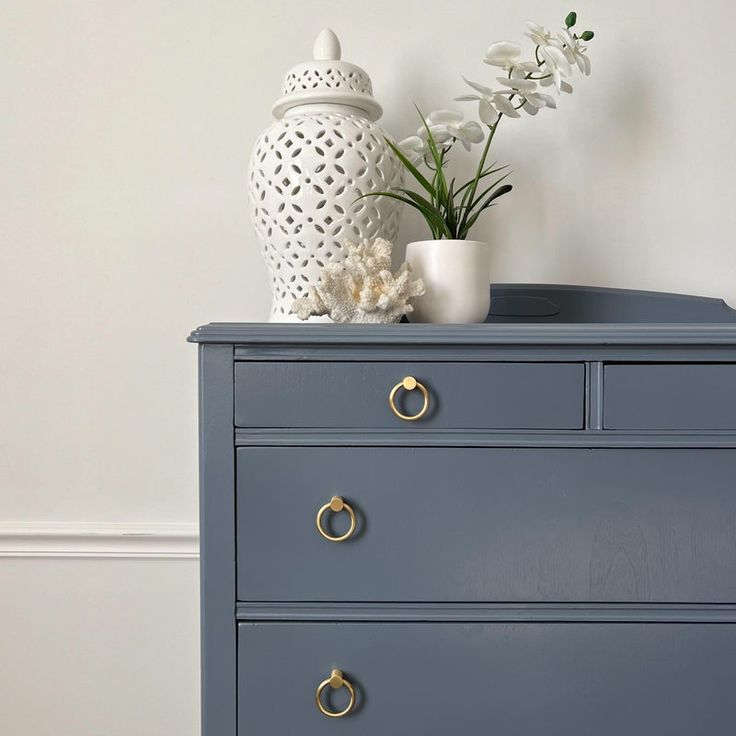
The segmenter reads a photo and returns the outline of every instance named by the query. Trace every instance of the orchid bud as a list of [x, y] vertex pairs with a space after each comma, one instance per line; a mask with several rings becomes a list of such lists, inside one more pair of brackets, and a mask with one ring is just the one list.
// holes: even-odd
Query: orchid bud
[[571, 11], [567, 16], [565, 20], [566, 26], [567, 28], [571, 28], [575, 25], [577, 18], [576, 11]]
[[593, 36], [595, 35], [593, 31], [584, 31], [581, 35], [581, 39], [586, 42], [591, 40], [595, 37]]

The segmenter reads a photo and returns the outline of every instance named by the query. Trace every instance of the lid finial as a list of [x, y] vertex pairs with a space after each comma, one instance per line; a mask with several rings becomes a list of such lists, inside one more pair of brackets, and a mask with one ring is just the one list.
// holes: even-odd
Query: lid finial
[[319, 34], [316, 39], [313, 48], [313, 56], [314, 60], [328, 60], [326, 61], [340, 60], [341, 56], [341, 46], [338, 37], [332, 29], [328, 28], [324, 28]]
[[[342, 105], [348, 108], [357, 108], [370, 120], [374, 121], [381, 117], [382, 111], [381, 106], [373, 97], [370, 77], [361, 67], [341, 59], [341, 45], [335, 32], [329, 28], [324, 28], [316, 38], [313, 48], [313, 59], [293, 66], [287, 73], [284, 80], [281, 97], [277, 100], [272, 109], [274, 115], [278, 120], [295, 108], [309, 105], [308, 113], [313, 114], [323, 110], [335, 111], [335, 105]], [[318, 108], [321, 104], [330, 108]]]

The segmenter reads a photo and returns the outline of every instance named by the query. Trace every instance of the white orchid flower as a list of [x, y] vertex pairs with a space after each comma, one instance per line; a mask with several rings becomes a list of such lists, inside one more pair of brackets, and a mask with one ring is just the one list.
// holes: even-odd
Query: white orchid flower
[[480, 119], [485, 125], [490, 126], [494, 125], [498, 119], [498, 113], [492, 103], [491, 98], [481, 95], [464, 95], [454, 98], [456, 101], [478, 101], [478, 114]]
[[500, 41], [492, 44], [488, 49], [484, 58], [484, 63], [504, 69], [509, 70], [515, 66], [522, 50], [520, 45], [509, 41]]
[[507, 71], [520, 71], [526, 74], [531, 74], [539, 71], [539, 67], [536, 61], [518, 61], [521, 54], [521, 48], [518, 44], [507, 41], [500, 41], [490, 45], [484, 58], [484, 63], [501, 68]]
[[426, 138], [415, 136], [410, 136], [399, 142], [398, 146], [412, 163], [416, 163], [424, 158], [429, 152]]
[[[559, 90], [557, 91], [569, 94], [573, 93], [573, 88], [571, 84], [565, 80], [561, 80]], [[539, 80], [540, 86], [544, 87], [548, 87], [554, 85], [554, 80], [550, 77], [546, 77]]]
[[562, 76], [571, 76], [572, 70], [570, 64], [561, 48], [553, 45], [549, 45], [539, 48], [539, 54], [545, 63], [547, 72], [549, 73], [558, 92], [561, 91], [562, 81]]
[[556, 109], [557, 106], [555, 100], [549, 95], [539, 92], [537, 82], [533, 80], [512, 75], [510, 79], [499, 78], [498, 81], [502, 84], [510, 88], [511, 92], [523, 100], [522, 108], [530, 115], [536, 115], [539, 109], [546, 107]]
[[589, 57], [585, 54], [587, 47], [582, 44], [580, 39], [575, 37], [570, 33], [569, 29], [565, 29], [557, 36], [563, 45], [562, 51], [570, 64], [576, 64], [581, 72], [586, 76], [590, 75], [591, 69], [591, 63]]
[[475, 120], [465, 122], [457, 128], [454, 137], [459, 140], [468, 152], [473, 144], [478, 144], [484, 140], [484, 132], [481, 126]]
[[547, 31], [544, 27], [537, 24], [531, 21], [527, 21], [526, 23], [528, 30], [524, 35], [531, 39], [534, 44], [543, 47], [555, 42], [551, 32]]
[[572, 72], [570, 63], [563, 50], [563, 42], [553, 37], [551, 33], [543, 27], [529, 20], [526, 25], [529, 30], [525, 33], [539, 48], [539, 56], [546, 66], [546, 69], [551, 76], [557, 90], [561, 91], [562, 76], [569, 76]]
[[515, 65], [512, 70], [512, 73], [521, 73], [521, 75], [530, 74], [536, 74], [540, 72], [540, 68], [536, 61], [527, 61]]
[[[472, 144], [480, 143], [484, 138], [484, 131], [476, 121], [464, 121], [462, 113], [452, 110], [437, 110], [429, 114], [426, 119], [427, 126], [436, 143], [443, 147], [458, 140], [466, 150], [470, 150]], [[419, 136], [426, 136], [427, 130], [423, 126], [419, 131]]]
[[480, 84], [464, 78], [465, 82], [479, 94], [475, 95], [466, 95], [455, 98], [458, 101], [478, 101], [479, 105], [479, 117], [483, 123], [489, 126], [493, 125], [497, 122], [499, 113], [502, 113], [510, 117], [518, 118], [520, 115], [509, 99], [510, 91], [497, 91]]
[[463, 115], [457, 111], [440, 109], [429, 113], [425, 119], [424, 124], [417, 129], [417, 135], [425, 140], [427, 136], [427, 127], [431, 132], [437, 144], [443, 144], [451, 140], [452, 136], [448, 126], [462, 123]]

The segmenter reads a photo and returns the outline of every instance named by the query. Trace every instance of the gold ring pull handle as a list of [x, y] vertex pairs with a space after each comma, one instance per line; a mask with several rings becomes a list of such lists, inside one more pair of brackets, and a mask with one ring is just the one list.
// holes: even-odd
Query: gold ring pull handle
[[[340, 718], [346, 716], [353, 710], [356, 700], [354, 688], [350, 682], [346, 679], [340, 670], [333, 669], [329, 678], [320, 683], [317, 689], [315, 699], [315, 703], [319, 711], [328, 718]], [[332, 711], [323, 704], [322, 696], [327, 687], [329, 687], [334, 690], [345, 688], [349, 696], [349, 701], [346, 707], [340, 711]]]
[[[318, 512], [316, 518], [316, 523], [317, 529], [322, 537], [331, 542], [343, 542], [347, 540], [354, 534], [357, 524], [355, 510], [339, 496], [334, 496], [329, 502], [321, 507]], [[348, 514], [350, 521], [350, 525], [348, 531], [340, 536], [333, 536], [326, 531], [323, 525], [323, 519], [327, 511], [338, 513], [344, 511]]]
[[[398, 418], [407, 421], [416, 421], [422, 418], [427, 412], [429, 408], [429, 393], [426, 387], [412, 376], [406, 376], [401, 382], [394, 386], [389, 395], [389, 404], [392, 411]], [[423, 398], [423, 405], [419, 412], [413, 415], [407, 415], [402, 413], [396, 406], [395, 399], [398, 391], [402, 388], [407, 391], [419, 390]]]

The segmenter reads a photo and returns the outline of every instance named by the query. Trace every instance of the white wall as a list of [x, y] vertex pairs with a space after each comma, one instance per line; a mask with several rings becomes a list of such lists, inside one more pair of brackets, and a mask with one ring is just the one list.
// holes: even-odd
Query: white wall
[[[249, 149], [268, 117], [286, 68], [308, 57], [314, 34], [329, 24], [341, 35], [345, 57], [370, 70], [388, 131], [400, 137], [415, 129], [412, 100], [427, 109], [445, 106], [464, 89], [460, 78], [493, 79], [480, 58], [491, 40], [519, 37], [525, 18], [556, 25], [571, 7], [568, 1], [493, 2], [281, 0], [0, 0], [0, 312], [3, 318], [0, 373], [0, 519], [21, 521], [194, 523], [196, 519], [196, 350], [183, 341], [192, 326], [212, 320], [262, 320], [268, 312], [268, 286], [247, 218], [245, 174]], [[736, 14], [727, 0], [677, 4], [661, 0], [576, 3], [581, 23], [598, 31], [591, 48], [593, 77], [578, 82], [575, 94], [536, 119], [506, 121], [498, 136], [497, 158], [513, 165], [515, 190], [476, 233], [493, 244], [493, 280], [587, 283], [724, 296], [736, 305], [735, 207], [736, 99], [728, 81], [736, 56], [728, 35]], [[25, 559], [0, 564], [3, 594], [15, 608], [1, 613], [18, 634], [1, 638], [0, 659], [13, 662], [13, 694], [0, 710], [10, 724], [2, 733], [56, 733], [59, 722], [78, 734], [196, 733], [196, 577], [193, 560], [80, 562]], [[104, 725], [99, 719], [115, 687], [131, 696], [150, 682], [164, 687], [147, 721], [133, 708], [118, 708]], [[58, 682], [84, 697], [58, 699], [46, 711], [37, 707]], [[62, 648], [71, 627], [86, 651], [81, 661]], [[141, 623], [150, 619], [157, 648], [151, 652], [141, 640]], [[137, 588], [127, 606], [114, 605], [123, 581]], [[401, 243], [423, 233], [417, 220], [407, 216]], [[23, 697], [24, 681], [43, 691]]]

